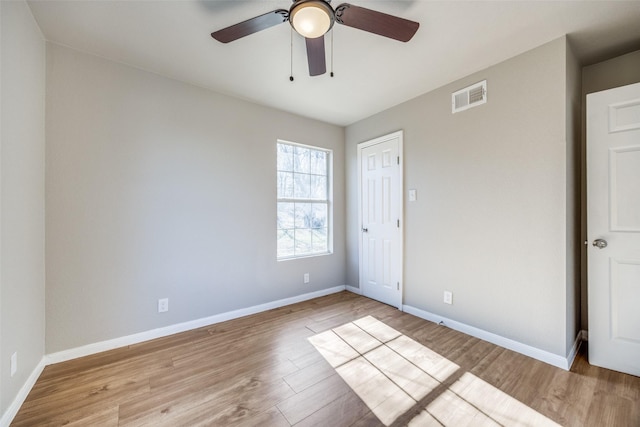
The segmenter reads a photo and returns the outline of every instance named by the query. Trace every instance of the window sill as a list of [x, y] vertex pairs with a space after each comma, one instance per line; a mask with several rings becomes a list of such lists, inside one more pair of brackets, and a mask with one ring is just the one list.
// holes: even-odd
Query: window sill
[[284, 261], [289, 261], [303, 259], [313, 258], [325, 256], [334, 254], [332, 253], [334, 252], [326, 252], [322, 253], [312, 254], [306, 255], [287, 257], [277, 258], [278, 263], [279, 262]]

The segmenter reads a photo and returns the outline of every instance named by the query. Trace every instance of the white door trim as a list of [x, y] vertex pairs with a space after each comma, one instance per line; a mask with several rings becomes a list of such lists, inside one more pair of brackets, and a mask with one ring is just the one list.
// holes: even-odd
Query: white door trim
[[359, 269], [359, 285], [361, 295], [363, 291], [363, 285], [362, 281], [363, 273], [363, 263], [362, 242], [363, 236], [361, 231], [363, 227], [362, 216], [362, 152], [365, 148], [394, 139], [398, 138], [399, 174], [399, 182], [400, 200], [398, 208], [400, 222], [399, 245], [399, 284], [398, 301], [392, 304], [402, 311], [403, 307], [403, 280], [404, 264], [403, 260], [404, 236], [404, 215], [403, 211], [404, 199], [404, 187], [403, 182], [404, 170], [403, 147], [403, 131], [399, 130], [390, 134], [378, 137], [364, 142], [358, 143], [357, 148], [358, 204], [358, 227], [357, 231], [358, 235]]

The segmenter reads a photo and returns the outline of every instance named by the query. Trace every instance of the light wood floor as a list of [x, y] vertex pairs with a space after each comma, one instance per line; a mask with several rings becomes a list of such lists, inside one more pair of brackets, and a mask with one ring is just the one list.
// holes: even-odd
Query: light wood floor
[[[400, 312], [386, 305], [346, 292], [336, 294], [148, 342], [50, 366], [45, 369], [14, 420], [11, 426], [191, 426], [204, 425], [227, 426], [377, 426], [383, 424], [307, 339], [312, 336], [370, 315], [460, 367], [453, 380], [469, 374], [523, 404], [530, 410], [564, 426], [640, 426], [640, 378], [590, 366], [582, 349], [571, 371], [567, 372], [483, 341]], [[393, 425], [420, 424], [418, 416], [426, 405], [448, 392], [449, 383], [444, 382], [424, 399], [397, 419]], [[505, 401], [497, 398], [493, 403], [495, 411], [501, 411]], [[525, 411], [518, 423], [533, 425]], [[453, 402], [446, 412], [454, 415], [458, 409]], [[453, 421], [440, 420], [446, 425], [461, 425]]]

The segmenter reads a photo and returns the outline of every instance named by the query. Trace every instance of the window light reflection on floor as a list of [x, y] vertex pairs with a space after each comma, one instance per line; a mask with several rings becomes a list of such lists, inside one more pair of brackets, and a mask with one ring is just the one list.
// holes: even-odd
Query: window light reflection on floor
[[[380, 420], [387, 427], [410, 410], [416, 410], [419, 414], [407, 422], [411, 426], [461, 426], [465, 425], [480, 426], [559, 426], [558, 424], [472, 374], [468, 372], [460, 373], [459, 366], [435, 352], [397, 331], [370, 315], [311, 337], [309, 341]], [[455, 379], [450, 386], [442, 389], [442, 383]]]

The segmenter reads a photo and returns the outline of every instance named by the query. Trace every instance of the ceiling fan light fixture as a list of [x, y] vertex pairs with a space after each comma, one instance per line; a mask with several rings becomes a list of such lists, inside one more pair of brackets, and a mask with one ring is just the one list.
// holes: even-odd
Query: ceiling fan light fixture
[[314, 39], [322, 36], [330, 30], [334, 23], [335, 19], [333, 9], [324, 0], [298, 0], [292, 7], [290, 11], [290, 22], [293, 28], [301, 35], [306, 38]]

